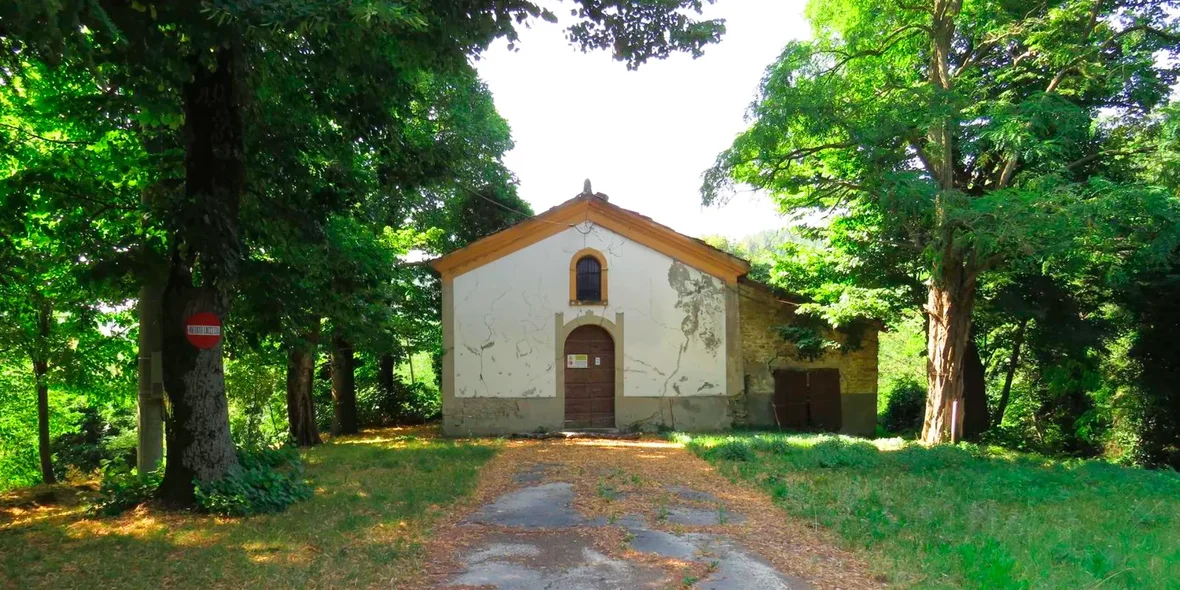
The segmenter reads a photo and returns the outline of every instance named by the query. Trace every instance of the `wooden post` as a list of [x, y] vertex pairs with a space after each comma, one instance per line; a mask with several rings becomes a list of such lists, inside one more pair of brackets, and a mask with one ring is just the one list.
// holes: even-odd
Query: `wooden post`
[[958, 423], [958, 408], [959, 404], [958, 400], [954, 400], [952, 403], [950, 429], [950, 440], [952, 444], [957, 443], [959, 434], [957, 429]]

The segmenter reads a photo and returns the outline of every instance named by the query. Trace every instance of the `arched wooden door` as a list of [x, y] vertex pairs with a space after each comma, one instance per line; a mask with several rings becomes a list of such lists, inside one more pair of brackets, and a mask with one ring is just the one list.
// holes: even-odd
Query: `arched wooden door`
[[599, 326], [585, 325], [574, 329], [567, 338], [564, 346], [565, 354], [564, 424], [566, 428], [615, 428], [615, 389], [614, 342], [609, 333]]

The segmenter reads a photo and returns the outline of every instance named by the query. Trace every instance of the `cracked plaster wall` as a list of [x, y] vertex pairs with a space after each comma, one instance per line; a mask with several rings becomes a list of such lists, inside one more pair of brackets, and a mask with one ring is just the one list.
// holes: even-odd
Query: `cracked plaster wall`
[[[563, 312], [566, 322], [584, 313], [614, 319], [616, 312], [624, 313], [624, 396], [690, 397], [726, 395], [725, 282], [680, 263], [626, 237], [585, 222], [454, 278], [454, 397], [539, 398], [556, 397], [556, 371], [565, 369], [554, 361], [562, 343], [555, 342], [554, 312]], [[584, 248], [595, 248], [606, 257], [609, 276], [608, 303], [604, 306], [569, 305], [569, 265], [573, 255]]]

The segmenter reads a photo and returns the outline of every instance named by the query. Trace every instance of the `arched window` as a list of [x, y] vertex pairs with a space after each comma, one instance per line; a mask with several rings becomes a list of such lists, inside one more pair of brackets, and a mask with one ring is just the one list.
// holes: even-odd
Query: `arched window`
[[576, 299], [580, 301], [601, 301], [601, 266], [598, 260], [590, 256], [585, 256], [578, 260], [576, 270]]
[[579, 251], [571, 260], [570, 269], [570, 305], [581, 305], [592, 304], [601, 305], [607, 302], [607, 271], [606, 258], [599, 252], [590, 248]]

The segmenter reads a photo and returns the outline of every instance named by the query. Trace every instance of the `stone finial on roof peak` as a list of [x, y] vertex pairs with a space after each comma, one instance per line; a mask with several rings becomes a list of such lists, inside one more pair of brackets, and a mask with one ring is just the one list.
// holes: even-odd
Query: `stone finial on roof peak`
[[584, 185], [583, 192], [578, 196], [589, 196], [598, 198], [604, 201], [609, 201], [609, 197], [602, 193], [594, 193], [591, 186], [591, 182], [588, 178], [584, 180]]

